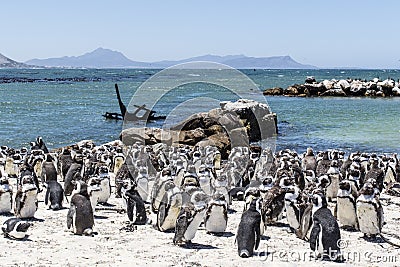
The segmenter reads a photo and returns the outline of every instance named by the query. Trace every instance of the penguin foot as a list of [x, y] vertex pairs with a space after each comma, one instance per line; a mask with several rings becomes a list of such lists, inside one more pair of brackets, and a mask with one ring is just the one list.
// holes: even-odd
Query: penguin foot
[[83, 231], [83, 235], [89, 236], [93, 236], [93, 230], [90, 228], [88, 228]]

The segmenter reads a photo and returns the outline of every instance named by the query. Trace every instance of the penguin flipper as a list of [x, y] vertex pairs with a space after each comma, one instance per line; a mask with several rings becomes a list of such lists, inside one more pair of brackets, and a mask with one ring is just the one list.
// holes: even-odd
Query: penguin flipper
[[184, 235], [187, 228], [188, 222], [188, 213], [186, 209], [182, 209], [178, 217], [176, 222], [175, 233], [173, 240], [173, 243], [176, 245], [183, 241]]
[[255, 245], [255, 250], [257, 250], [259, 246], [260, 242], [260, 223], [259, 221], [256, 225], [255, 230], [256, 239], [254, 240], [256, 240]]
[[314, 219], [314, 223], [313, 227], [311, 231], [310, 238], [310, 246], [311, 250], [315, 251], [316, 250], [316, 246], [318, 241], [319, 232], [321, 231], [321, 226], [320, 228], [319, 221], [316, 219]]
[[48, 203], [50, 192], [49, 186], [47, 186], [45, 198], [45, 205], [48, 205]]
[[17, 225], [16, 231], [21, 232], [26, 232], [28, 229], [32, 224], [25, 222], [20, 222], [22, 223], [18, 224], [18, 227]]
[[132, 222], [134, 222], [133, 218], [134, 216], [135, 215], [136, 218], [136, 214], [134, 214], [134, 212], [136, 206], [136, 202], [132, 198], [128, 198], [127, 205], [127, 211], [128, 219]]
[[76, 208], [74, 204], [71, 203], [71, 205], [69, 211], [67, 215], [67, 228], [70, 229], [73, 223], [73, 216], [74, 216], [76, 212]]

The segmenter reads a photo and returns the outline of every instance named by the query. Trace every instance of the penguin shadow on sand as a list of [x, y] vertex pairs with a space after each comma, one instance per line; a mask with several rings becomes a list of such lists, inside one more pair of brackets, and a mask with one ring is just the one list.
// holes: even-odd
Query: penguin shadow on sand
[[207, 234], [218, 237], [228, 237], [226, 238], [230, 237], [235, 236], [235, 234], [231, 232], [214, 233], [213, 233], [211, 232]]
[[219, 248], [212, 245], [200, 244], [199, 243], [187, 242], [187, 243], [180, 245], [179, 246], [186, 249], [200, 249], [198, 250], [203, 249], [217, 249]]

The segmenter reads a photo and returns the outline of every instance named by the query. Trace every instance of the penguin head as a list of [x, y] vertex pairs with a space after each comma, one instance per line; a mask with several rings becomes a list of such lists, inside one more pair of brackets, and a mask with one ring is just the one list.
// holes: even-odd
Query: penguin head
[[251, 201], [250, 205], [248, 210], [256, 211], [260, 213], [261, 215], [262, 211], [262, 203], [261, 198], [253, 198]]
[[339, 184], [339, 189], [345, 191], [350, 192], [351, 190], [351, 185], [349, 181], [347, 180], [342, 180], [344, 181], [340, 181]]
[[88, 188], [87, 184], [84, 181], [80, 180], [76, 180], [78, 181], [74, 181], [70, 182], [73, 183], [75, 187], [74, 192], [72, 194], [73, 196], [75, 192], [76, 193], [83, 195], [88, 196]]
[[207, 204], [209, 198], [208, 195], [201, 191], [196, 191], [198, 192], [194, 192], [191, 197], [191, 201], [195, 207], [196, 208], [204, 208]]
[[271, 176], [267, 176], [262, 182], [263, 185], [266, 186], [272, 186], [274, 181], [273, 182], [273, 177]]
[[314, 207], [318, 209], [321, 208], [326, 208], [327, 206], [327, 201], [325, 196], [322, 190], [318, 189], [315, 189], [312, 194], [310, 198], [311, 202], [312, 202]]
[[374, 196], [375, 194], [375, 190], [372, 184], [367, 182], [367, 184], [366, 182], [360, 191], [359, 194], [361, 195], [370, 196]]
[[212, 199], [215, 201], [223, 202], [226, 201], [225, 196], [224, 194], [217, 192], [212, 196]]

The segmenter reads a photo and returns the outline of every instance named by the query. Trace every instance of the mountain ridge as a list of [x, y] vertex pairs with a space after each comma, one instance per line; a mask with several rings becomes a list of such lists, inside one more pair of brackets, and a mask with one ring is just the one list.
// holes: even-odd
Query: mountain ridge
[[27, 64], [48, 67], [98, 68], [164, 68], [183, 63], [194, 61], [211, 61], [227, 65], [236, 68], [251, 68], [292, 69], [316, 69], [316, 66], [302, 64], [294, 60], [289, 56], [257, 57], [248, 57], [244, 55], [225, 55], [227, 56], [212, 55], [208, 54], [179, 60], [166, 60], [151, 62], [134, 61], [128, 58], [121, 52], [103, 48], [100, 47], [92, 51], [79, 56], [67, 56], [55, 58], [39, 59], [32, 59], [25, 62]]

